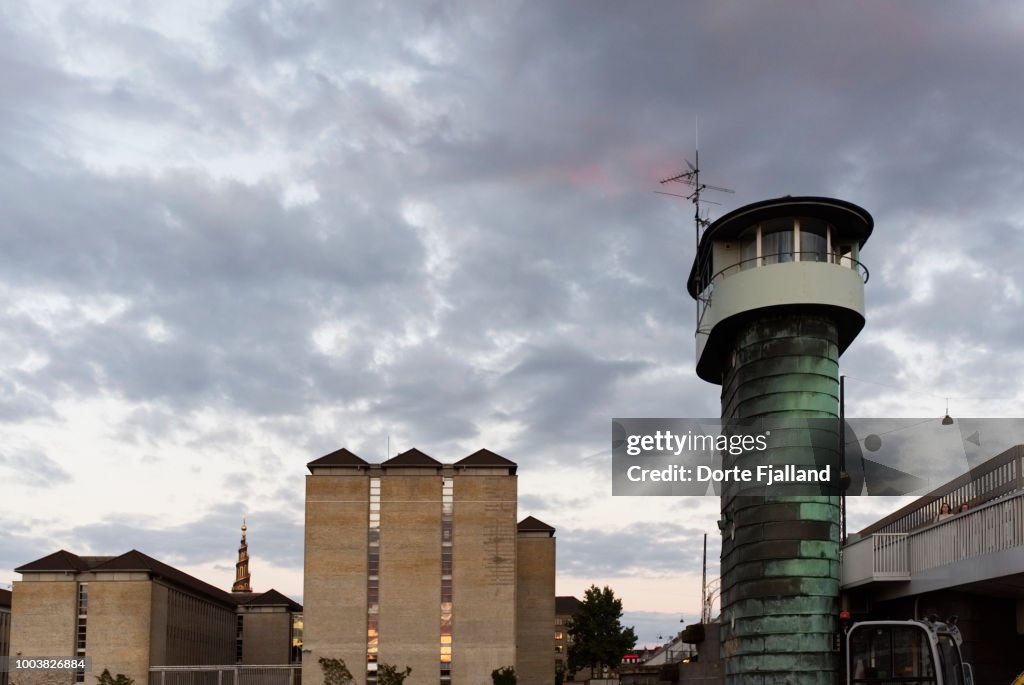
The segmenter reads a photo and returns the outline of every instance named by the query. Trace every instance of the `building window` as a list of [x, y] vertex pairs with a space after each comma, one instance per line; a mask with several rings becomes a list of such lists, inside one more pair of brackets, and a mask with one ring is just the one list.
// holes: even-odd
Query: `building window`
[[452, 477], [444, 477], [442, 483], [441, 559], [440, 641], [439, 650], [440, 672], [440, 685], [450, 685], [453, 641], [452, 634], [453, 600], [453, 527], [454, 481]]
[[243, 638], [244, 616], [240, 614], [236, 618], [236, 663], [242, 663], [243, 659]]
[[799, 228], [800, 243], [799, 248], [799, 261], [826, 262], [828, 255], [829, 229], [828, 224], [819, 219], [803, 217], [797, 220], [797, 224]]
[[291, 629], [291, 663], [296, 664], [301, 662], [302, 658], [303, 636], [304, 619], [301, 613], [292, 614]]
[[764, 223], [761, 228], [761, 250], [764, 265], [771, 264], [789, 262], [793, 261], [794, 243], [793, 219], [782, 219]]
[[[76, 655], [83, 658], [86, 654], [87, 634], [88, 590], [88, 583], [78, 583], [77, 610], [76, 643]], [[85, 682], [85, 674], [84, 669], [78, 669], [75, 674], [75, 682], [81, 683]]]
[[381, 500], [380, 491], [381, 483], [379, 477], [371, 477], [369, 487], [369, 514], [367, 560], [368, 565], [367, 586], [367, 685], [375, 685], [377, 681], [377, 659], [379, 651], [379, 635], [378, 631], [379, 611], [379, 574], [380, 552], [380, 514]]

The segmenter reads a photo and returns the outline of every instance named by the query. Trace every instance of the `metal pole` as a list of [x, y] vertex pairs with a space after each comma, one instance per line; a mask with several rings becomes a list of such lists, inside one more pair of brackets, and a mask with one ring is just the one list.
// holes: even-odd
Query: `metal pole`
[[[840, 375], [839, 382], [839, 458], [840, 483], [842, 487], [844, 477], [848, 481], [846, 470], [845, 409], [845, 375]], [[846, 492], [848, 485], [840, 492], [840, 518], [841, 530], [840, 545], [845, 545], [847, 539], [846, 514]]]
[[709, 622], [709, 612], [707, 608], [708, 601], [707, 594], [706, 565], [707, 555], [707, 534], [705, 532], [703, 542], [702, 582], [702, 596], [701, 619], [701, 624]]

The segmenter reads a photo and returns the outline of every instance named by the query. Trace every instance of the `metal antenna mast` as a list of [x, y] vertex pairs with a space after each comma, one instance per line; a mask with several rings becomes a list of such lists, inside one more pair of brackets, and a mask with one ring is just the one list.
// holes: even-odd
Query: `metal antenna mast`
[[711, 190], [728, 193], [736, 193], [733, 189], [702, 183], [700, 179], [699, 154], [699, 146], [695, 150], [695, 157], [696, 163], [690, 163], [689, 160], [685, 160], [689, 169], [671, 177], [661, 180], [661, 184], [676, 182], [689, 186], [694, 189], [687, 195], [657, 191], [658, 193], [676, 196], [691, 200], [695, 208], [694, 215], [696, 238], [698, 245], [702, 231], [711, 223], [707, 218], [701, 216], [701, 203], [719, 204], [707, 200], [703, 200], [701, 195], [704, 190]]
[[[659, 191], [653, 191], [659, 194], [671, 195], [692, 201], [694, 208], [695, 242], [695, 255], [700, 255], [700, 241], [702, 233], [711, 223], [707, 216], [701, 216], [701, 203], [710, 204], [720, 204], [715, 202], [702, 199], [702, 191], [711, 190], [732, 194], [736, 192], [732, 189], [703, 183], [700, 179], [699, 152], [699, 138], [695, 138], [695, 164], [685, 160], [689, 169], [660, 181], [661, 184], [677, 182], [688, 186], [693, 189], [688, 195]], [[702, 294], [697, 301], [696, 319], [698, 332], [700, 328], [703, 309], [709, 301], [709, 296]], [[704, 273], [709, 270], [710, 263], [700, 263], [698, 273], [710, 279], [711, 273]]]

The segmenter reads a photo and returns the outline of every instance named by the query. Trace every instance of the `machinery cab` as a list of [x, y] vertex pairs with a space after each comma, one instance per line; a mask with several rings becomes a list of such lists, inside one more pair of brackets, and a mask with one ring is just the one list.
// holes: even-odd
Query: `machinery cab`
[[969, 664], [964, 663], [961, 652], [962, 637], [956, 625], [930, 620], [921, 621], [909, 620], [904, 621], [885, 620], [855, 623], [846, 634], [846, 685], [887, 685], [899, 683], [905, 685], [973, 685], [973, 675]]

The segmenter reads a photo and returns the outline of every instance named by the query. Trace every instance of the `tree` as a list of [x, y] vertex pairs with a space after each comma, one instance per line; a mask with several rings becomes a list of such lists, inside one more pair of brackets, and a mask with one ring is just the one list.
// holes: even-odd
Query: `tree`
[[567, 631], [571, 640], [568, 653], [568, 671], [574, 673], [581, 668], [589, 666], [592, 670], [605, 666], [617, 668], [626, 652], [635, 646], [637, 639], [632, 627], [625, 628], [621, 625], [622, 601], [616, 598], [612, 590], [606, 585], [602, 590], [593, 585], [585, 592], [585, 597], [578, 611], [567, 623]]
[[406, 667], [404, 671], [399, 671], [397, 667], [383, 662], [378, 665], [377, 676], [378, 685], [401, 685], [411, 672], [411, 667]]
[[115, 677], [110, 673], [109, 669], [105, 668], [97, 679], [97, 685], [133, 685], [134, 679], [130, 678], [123, 674], [119, 673]]
[[352, 682], [353, 678], [343, 659], [319, 657], [318, 661], [324, 673], [324, 685], [348, 685]]
[[513, 666], [503, 666], [491, 672], [492, 681], [493, 685], [517, 685], [517, 676]]

